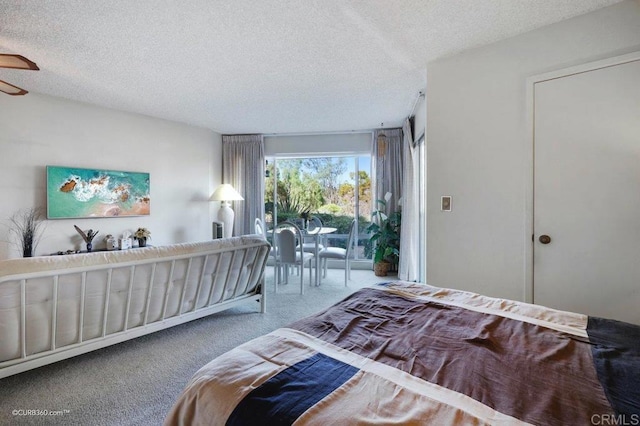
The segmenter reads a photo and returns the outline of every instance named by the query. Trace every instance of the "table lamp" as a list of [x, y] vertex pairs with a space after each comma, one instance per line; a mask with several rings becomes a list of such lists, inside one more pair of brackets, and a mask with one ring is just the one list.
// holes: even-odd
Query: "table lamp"
[[224, 231], [223, 237], [226, 238], [232, 237], [234, 220], [234, 212], [231, 207], [229, 201], [244, 200], [244, 198], [229, 184], [223, 184], [218, 186], [209, 199], [211, 201], [221, 201], [221, 205], [218, 211], [218, 220], [223, 223]]

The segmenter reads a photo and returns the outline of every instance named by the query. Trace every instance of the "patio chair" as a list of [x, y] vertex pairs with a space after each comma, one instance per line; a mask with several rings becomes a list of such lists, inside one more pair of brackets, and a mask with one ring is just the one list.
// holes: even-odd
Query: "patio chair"
[[277, 252], [276, 261], [276, 268], [278, 272], [275, 282], [275, 291], [277, 292], [278, 286], [280, 279], [280, 268], [284, 267], [285, 282], [288, 282], [288, 266], [292, 265], [301, 267], [300, 280], [300, 292], [304, 295], [304, 266], [308, 261], [309, 269], [309, 277], [310, 285], [312, 282], [312, 262], [316, 256], [312, 253], [308, 253], [303, 251], [302, 247], [299, 243], [303, 241], [303, 237], [301, 231], [295, 224], [288, 222], [283, 222], [276, 226], [274, 237], [276, 241], [276, 248]]
[[[316, 255], [326, 247], [321, 241], [318, 244], [318, 249], [316, 252], [316, 247], [315, 238], [321, 238], [317, 236], [305, 236], [303, 232], [303, 237], [304, 241], [302, 245], [303, 251], [313, 253]], [[305, 233], [313, 233], [319, 231], [323, 226], [322, 221], [316, 216], [312, 216], [309, 220], [309, 225]]]
[[319, 252], [319, 258], [323, 266], [323, 273], [320, 277], [320, 281], [323, 276], [326, 277], [327, 269], [327, 260], [330, 259], [345, 260], [345, 286], [347, 286], [347, 282], [351, 279], [350, 275], [351, 267], [350, 263], [351, 259], [352, 247], [354, 245], [355, 237], [357, 230], [357, 221], [354, 219], [351, 224], [348, 236], [346, 249], [335, 247], [329, 247]]

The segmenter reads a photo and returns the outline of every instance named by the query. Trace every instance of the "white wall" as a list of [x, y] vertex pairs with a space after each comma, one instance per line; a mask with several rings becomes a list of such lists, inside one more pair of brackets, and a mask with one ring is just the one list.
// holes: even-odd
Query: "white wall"
[[[523, 300], [524, 294], [524, 248], [531, 238], [525, 229], [525, 173], [529, 169], [527, 150], [531, 149], [527, 127], [526, 79], [533, 75], [570, 66], [640, 50], [640, 1], [626, 1], [604, 9], [493, 44], [428, 64], [427, 111], [427, 225], [427, 280], [430, 284], [470, 290], [500, 297]], [[441, 195], [452, 195], [452, 212], [439, 212]]]
[[50, 220], [46, 221], [46, 230], [35, 254], [43, 254], [82, 247], [82, 240], [74, 229], [74, 224], [83, 229], [100, 230], [95, 246], [103, 246], [103, 237], [108, 234], [120, 235], [125, 230], [133, 231], [140, 226], [147, 227], [152, 233], [151, 244], [157, 245], [211, 239], [211, 223], [216, 208], [206, 200], [221, 180], [221, 137], [212, 131], [163, 120], [97, 107], [53, 97], [31, 93], [23, 97], [0, 96], [0, 228], [0, 259], [21, 256], [19, 250], [10, 243], [6, 226], [11, 215], [21, 208], [46, 207], [46, 165], [53, 165], [114, 170], [149, 172], [151, 181], [151, 215], [142, 217]]

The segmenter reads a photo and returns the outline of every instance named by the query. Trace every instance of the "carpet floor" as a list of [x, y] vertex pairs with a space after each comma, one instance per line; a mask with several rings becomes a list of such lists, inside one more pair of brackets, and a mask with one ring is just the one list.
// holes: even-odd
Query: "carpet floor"
[[305, 287], [305, 295], [300, 295], [299, 276], [290, 277], [289, 284], [280, 286], [277, 295], [273, 287], [273, 268], [268, 266], [266, 279], [267, 289], [267, 313], [260, 314], [258, 303], [254, 302], [181, 325], [6, 378], [0, 380], [0, 425], [6, 425], [161, 425], [177, 397], [195, 372], [212, 359], [240, 344], [319, 311], [341, 300], [357, 289], [379, 282], [389, 281], [397, 277], [376, 277], [371, 270], [354, 270], [348, 287], [344, 286], [344, 270], [329, 270], [328, 276], [319, 287]]

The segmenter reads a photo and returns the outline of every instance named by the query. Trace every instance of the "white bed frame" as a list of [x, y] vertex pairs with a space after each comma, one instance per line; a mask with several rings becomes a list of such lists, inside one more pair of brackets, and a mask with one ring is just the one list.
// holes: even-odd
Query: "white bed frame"
[[266, 312], [264, 273], [270, 245], [259, 236], [245, 236], [204, 242], [109, 252], [0, 261], [0, 378], [5, 377], [190, 321], [254, 300], [260, 302], [260, 312]]

